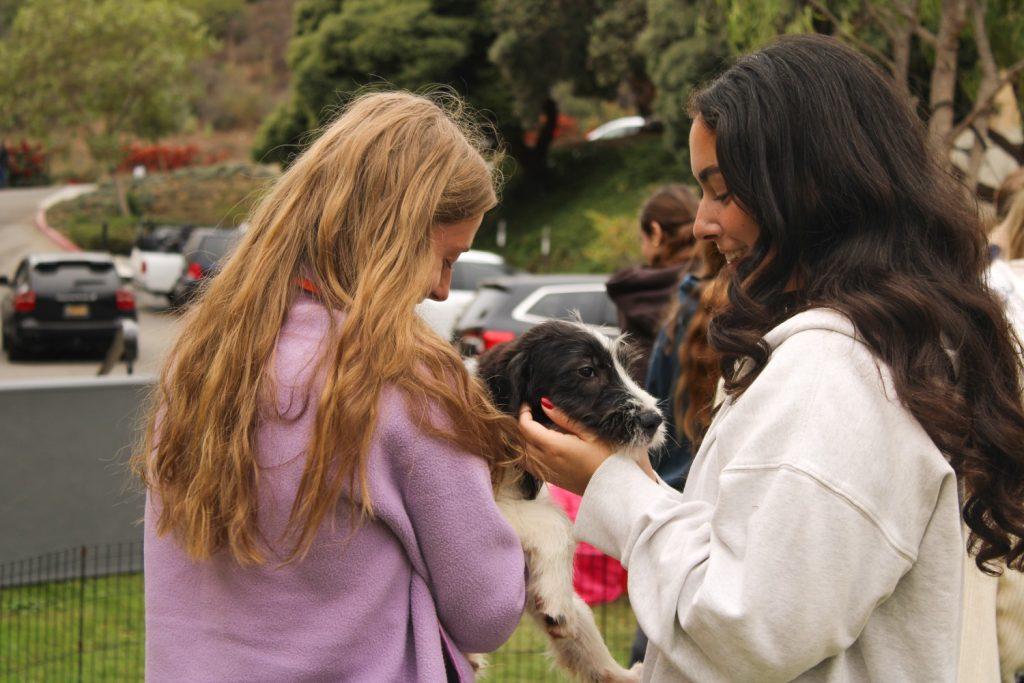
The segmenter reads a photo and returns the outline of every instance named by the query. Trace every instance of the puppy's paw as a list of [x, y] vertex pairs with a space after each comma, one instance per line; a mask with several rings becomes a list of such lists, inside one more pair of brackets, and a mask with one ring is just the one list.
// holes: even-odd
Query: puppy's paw
[[467, 653], [466, 657], [475, 673], [479, 673], [488, 667], [488, 661], [486, 655], [477, 653]]
[[540, 596], [535, 596], [534, 601], [534, 606], [538, 617], [549, 636], [555, 639], [565, 638], [571, 634], [570, 621], [566, 613], [553, 609], [547, 609], [547, 606]]
[[636, 663], [628, 670], [617, 667], [613, 670], [606, 670], [600, 673], [600, 683], [638, 683], [641, 681], [642, 663]]

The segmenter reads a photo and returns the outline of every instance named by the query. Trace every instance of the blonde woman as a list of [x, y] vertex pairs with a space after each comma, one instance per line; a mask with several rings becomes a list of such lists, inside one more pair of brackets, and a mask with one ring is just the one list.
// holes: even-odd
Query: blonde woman
[[159, 382], [145, 440], [135, 464], [148, 487], [145, 527], [147, 677], [151, 680], [245, 680], [404, 681], [473, 680], [473, 670], [462, 653], [492, 651], [511, 635], [525, 606], [524, 560], [519, 541], [494, 504], [487, 461], [514, 462], [522, 451], [515, 422], [490, 407], [481, 385], [467, 375], [457, 355], [414, 314], [414, 306], [425, 297], [442, 300], [447, 296], [453, 263], [471, 244], [484, 213], [496, 204], [494, 179], [479, 134], [461, 122], [457, 104], [392, 91], [357, 98], [289, 168], [255, 210], [243, 242], [189, 314]]

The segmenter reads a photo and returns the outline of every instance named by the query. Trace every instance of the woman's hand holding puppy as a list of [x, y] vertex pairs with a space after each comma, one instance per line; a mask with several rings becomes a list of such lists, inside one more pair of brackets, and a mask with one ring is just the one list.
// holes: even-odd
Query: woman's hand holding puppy
[[[535, 421], [528, 405], [521, 406], [519, 414], [519, 425], [522, 433], [535, 452], [535, 457], [546, 466], [545, 479], [549, 482], [579, 495], [583, 494], [592, 476], [613, 452], [609, 446], [598, 439], [544, 398], [541, 409], [564, 433], [547, 428]], [[648, 476], [658, 480], [646, 455], [638, 463]]]

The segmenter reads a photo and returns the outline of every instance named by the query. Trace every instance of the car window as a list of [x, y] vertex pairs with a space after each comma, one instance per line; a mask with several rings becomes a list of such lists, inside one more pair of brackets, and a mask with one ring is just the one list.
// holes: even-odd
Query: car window
[[90, 263], [74, 262], [38, 263], [33, 269], [33, 288], [42, 293], [69, 291], [99, 292], [117, 289], [120, 283], [116, 270], [111, 262]]
[[507, 299], [508, 293], [502, 288], [485, 286], [479, 289], [478, 293], [465, 310], [457, 325], [457, 329], [464, 329], [484, 325], [489, 316], [499, 309]]
[[609, 299], [607, 295], [602, 289], [598, 291], [570, 292], [556, 292], [544, 295], [535, 302], [525, 313], [545, 318], [570, 319], [574, 317], [574, 312], [578, 311], [584, 323], [595, 325], [608, 325], [606, 310]]
[[189, 231], [188, 228], [176, 226], [161, 226], [139, 235], [135, 241], [135, 246], [142, 251], [161, 252], [167, 253], [180, 252]]
[[189, 261], [198, 263], [205, 269], [213, 265], [224, 258], [238, 240], [238, 234], [233, 231], [224, 231], [224, 234], [214, 234], [203, 236], [196, 250], [189, 256]]
[[473, 291], [477, 289], [481, 282], [509, 274], [509, 268], [503, 264], [497, 263], [480, 263], [456, 261], [453, 267], [451, 284], [450, 288], [454, 290], [466, 290]]
[[14, 283], [15, 287], [27, 283], [28, 277], [28, 271], [27, 264], [23, 261], [19, 266], [14, 277]]

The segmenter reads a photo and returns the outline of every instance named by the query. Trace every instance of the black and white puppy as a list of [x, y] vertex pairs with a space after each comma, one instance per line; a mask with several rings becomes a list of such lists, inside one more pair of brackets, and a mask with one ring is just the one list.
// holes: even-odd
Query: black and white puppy
[[[515, 417], [524, 402], [530, 406], [534, 419], [551, 426], [539, 403], [545, 396], [567, 415], [621, 453], [639, 456], [663, 441], [665, 428], [656, 400], [637, 385], [628, 373], [632, 352], [625, 338], [611, 339], [577, 322], [550, 321], [536, 326], [514, 341], [499, 345], [480, 358], [476, 374], [485, 381], [498, 408]], [[586, 603], [576, 595], [572, 587], [574, 542], [569, 518], [549, 497], [546, 487], [528, 473], [520, 471], [499, 481], [496, 493], [497, 503], [520, 537], [529, 567], [527, 611], [548, 632], [554, 661], [579, 680], [612, 682], [639, 681], [639, 668], [627, 670], [620, 666], [608, 651]]]

